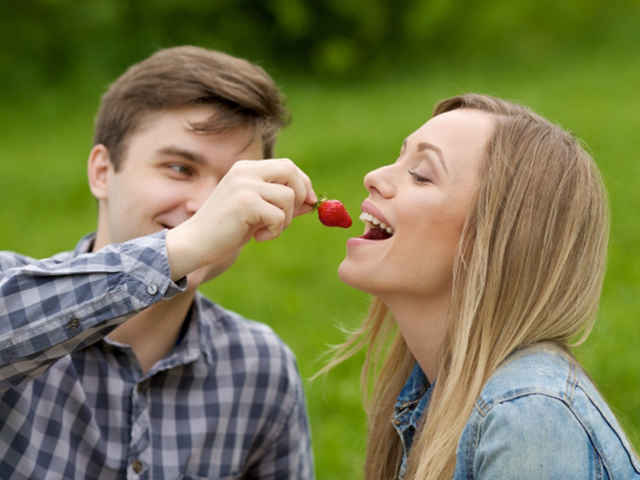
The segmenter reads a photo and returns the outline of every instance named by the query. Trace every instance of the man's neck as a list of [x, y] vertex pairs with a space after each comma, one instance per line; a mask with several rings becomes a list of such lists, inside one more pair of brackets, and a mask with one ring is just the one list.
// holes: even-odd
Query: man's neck
[[107, 338], [131, 346], [144, 373], [148, 372], [155, 363], [165, 357], [173, 348], [177, 340], [186, 317], [195, 296], [195, 290], [189, 290], [168, 300], [159, 302], [144, 310], [128, 320], [110, 333]]

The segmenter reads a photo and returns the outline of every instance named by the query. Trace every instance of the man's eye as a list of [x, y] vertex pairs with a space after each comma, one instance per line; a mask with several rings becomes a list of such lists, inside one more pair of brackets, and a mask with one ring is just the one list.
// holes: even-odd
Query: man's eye
[[171, 164], [167, 167], [176, 173], [182, 176], [190, 176], [193, 174], [193, 170], [189, 167], [181, 164]]
[[431, 180], [427, 177], [421, 175], [414, 170], [408, 170], [409, 173], [413, 178], [416, 183], [431, 183]]

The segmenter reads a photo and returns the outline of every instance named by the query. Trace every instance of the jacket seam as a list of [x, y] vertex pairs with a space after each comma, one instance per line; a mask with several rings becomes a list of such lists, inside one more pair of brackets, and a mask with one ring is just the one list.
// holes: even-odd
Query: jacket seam
[[[598, 458], [610, 479], [612, 478], [610, 469], [606, 462], [604, 457], [594, 441], [593, 433], [584, 423], [580, 417], [574, 410], [571, 405], [563, 395], [555, 393], [536, 391], [515, 394], [497, 401], [491, 405], [487, 412], [487, 414], [497, 406], [521, 398], [529, 396], [543, 396], [561, 402], [582, 428], [585, 433], [594, 452], [597, 458], [595, 460], [597, 464]], [[481, 436], [480, 431], [481, 429], [479, 425], [478, 443]], [[617, 431], [611, 427], [607, 420], [607, 423], [613, 430], [618, 438]], [[482, 425], [486, 419], [486, 416], [483, 416]], [[599, 412], [602, 416], [602, 412], [598, 409]], [[591, 399], [587, 396], [592, 404]]]

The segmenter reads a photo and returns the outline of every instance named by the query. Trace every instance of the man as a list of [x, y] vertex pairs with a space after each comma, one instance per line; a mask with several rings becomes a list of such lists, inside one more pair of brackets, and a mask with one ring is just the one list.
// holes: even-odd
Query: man
[[38, 478], [161, 479], [192, 478], [313, 478], [313, 469], [304, 397], [293, 354], [270, 329], [214, 304], [195, 291], [199, 284], [224, 272], [251, 238], [261, 241], [276, 238], [295, 216], [311, 211], [316, 197], [308, 177], [288, 159], [270, 159], [277, 131], [287, 120], [281, 97], [271, 78], [259, 67], [219, 52], [192, 47], [180, 47], [160, 51], [126, 71], [105, 93], [97, 118], [94, 144], [88, 159], [89, 186], [98, 203], [97, 232], [82, 239], [74, 250], [39, 261], [7, 251], [0, 255], [0, 479]]

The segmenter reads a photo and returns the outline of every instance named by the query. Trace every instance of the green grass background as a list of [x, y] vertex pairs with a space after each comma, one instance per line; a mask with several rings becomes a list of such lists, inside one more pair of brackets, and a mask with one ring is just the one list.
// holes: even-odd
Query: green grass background
[[[322, 78], [291, 77], [280, 71], [276, 78], [286, 93], [294, 122], [281, 134], [276, 153], [293, 159], [312, 177], [316, 191], [342, 199], [355, 218], [366, 193], [361, 182], [365, 172], [395, 159], [403, 138], [426, 121], [436, 100], [467, 91], [487, 93], [521, 102], [569, 129], [583, 139], [601, 167], [610, 195], [612, 223], [609, 264], [599, 321], [588, 342], [575, 351], [609, 402], [635, 445], [640, 447], [640, 328], [640, 260], [638, 214], [640, 207], [639, 109], [640, 59], [631, 49], [604, 48], [598, 52], [542, 57], [530, 63], [502, 62], [500, 58], [471, 60], [462, 64], [430, 64], [422, 58], [420, 68], [392, 64], [387, 74], [352, 82], [325, 82]], [[86, 185], [85, 162], [91, 145], [92, 125], [100, 94], [111, 79], [88, 75], [65, 87], [41, 88], [12, 101], [9, 91], [0, 109], [0, 248], [42, 257], [73, 247], [78, 237], [95, 228], [96, 206]], [[335, 271], [344, 254], [346, 238], [361, 231], [358, 220], [350, 231], [323, 228], [312, 215], [297, 219], [277, 241], [248, 245], [230, 271], [202, 288], [207, 295], [227, 307], [271, 325], [297, 354], [302, 375], [307, 379], [323, 365], [322, 356], [329, 346], [345, 338], [337, 326], [356, 327], [364, 316], [370, 298], [340, 282]], [[319, 480], [361, 478], [366, 428], [359, 394], [359, 372], [362, 356], [358, 356], [318, 380], [305, 383]]]

